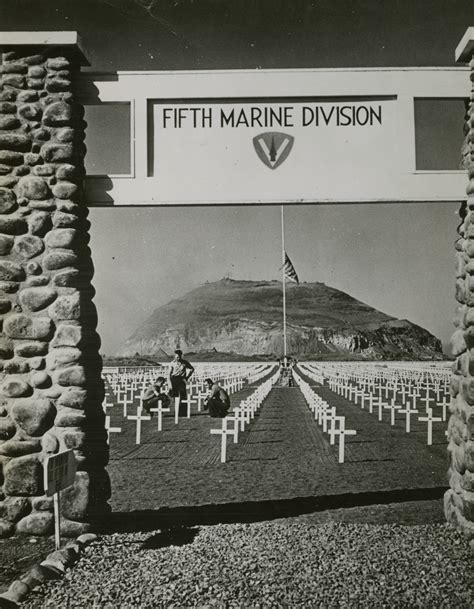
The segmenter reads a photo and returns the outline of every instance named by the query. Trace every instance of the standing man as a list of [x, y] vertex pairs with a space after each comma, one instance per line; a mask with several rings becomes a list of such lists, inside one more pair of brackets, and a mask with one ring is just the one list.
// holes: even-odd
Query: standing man
[[169, 380], [170, 390], [169, 394], [171, 398], [181, 397], [179, 416], [186, 416], [187, 410], [187, 404], [184, 404], [187, 400], [186, 381], [190, 378], [194, 371], [194, 368], [187, 360], [183, 359], [181, 350], [177, 349], [175, 352], [174, 358], [170, 365], [169, 372]]

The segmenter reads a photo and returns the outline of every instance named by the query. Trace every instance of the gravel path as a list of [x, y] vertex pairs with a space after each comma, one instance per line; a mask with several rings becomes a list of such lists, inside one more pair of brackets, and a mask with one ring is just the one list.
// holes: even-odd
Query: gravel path
[[472, 564], [467, 543], [445, 525], [432, 524], [411, 526], [358, 524], [330, 522], [316, 525], [294, 520], [249, 524], [219, 525], [165, 530], [146, 533], [113, 534], [92, 545], [62, 581], [48, 583], [31, 597], [24, 608], [79, 608], [232, 607], [293, 607], [297, 606], [330, 608], [458, 608], [471, 606], [474, 599], [469, 587], [469, 574]]

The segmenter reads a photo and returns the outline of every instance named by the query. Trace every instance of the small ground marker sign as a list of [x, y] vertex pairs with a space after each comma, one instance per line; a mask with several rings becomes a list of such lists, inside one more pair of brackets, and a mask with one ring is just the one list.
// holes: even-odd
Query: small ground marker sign
[[48, 496], [53, 496], [54, 508], [55, 532], [55, 543], [56, 549], [60, 549], [60, 502], [59, 491], [71, 486], [74, 482], [77, 465], [73, 449], [48, 456], [44, 463], [44, 483], [45, 491]]

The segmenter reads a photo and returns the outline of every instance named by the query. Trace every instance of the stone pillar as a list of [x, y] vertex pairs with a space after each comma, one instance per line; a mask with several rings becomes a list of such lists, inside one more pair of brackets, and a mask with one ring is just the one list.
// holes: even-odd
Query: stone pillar
[[89, 246], [87, 209], [82, 197], [84, 138], [83, 108], [75, 101], [74, 84], [81, 65], [87, 64], [74, 32], [6, 32], [0, 34], [0, 49], [3, 53], [0, 78], [0, 537], [16, 534], [47, 535], [53, 532], [52, 500], [44, 495], [42, 462], [45, 456], [73, 448], [79, 465], [74, 486], [62, 492], [63, 535], [70, 536], [86, 532], [108, 510], [109, 482], [105, 471], [108, 455], [102, 407], [103, 389], [92, 284], [93, 268]]
[[470, 64], [471, 93], [467, 108], [465, 123], [465, 140], [462, 152], [462, 163], [468, 174], [467, 201], [462, 204], [460, 215], [461, 222], [458, 228], [459, 237], [456, 243], [456, 298], [459, 303], [454, 321], [456, 328], [452, 338], [453, 353], [456, 357], [451, 382], [451, 392], [452, 396], [448, 429], [449, 479], [450, 488], [445, 495], [445, 513], [447, 520], [464, 533], [468, 539], [474, 539], [474, 59], [474, 28], [469, 28], [456, 51], [456, 60]]

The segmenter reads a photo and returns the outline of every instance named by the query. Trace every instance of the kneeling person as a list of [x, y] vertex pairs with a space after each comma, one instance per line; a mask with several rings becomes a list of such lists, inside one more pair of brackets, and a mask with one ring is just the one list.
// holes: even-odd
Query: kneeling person
[[209, 409], [209, 416], [216, 418], [223, 418], [227, 415], [230, 408], [230, 399], [228, 393], [220, 386], [218, 382], [214, 382], [209, 378], [204, 380], [208, 387], [209, 392], [204, 401], [204, 408], [205, 410]]
[[149, 414], [153, 415], [150, 410], [157, 407], [160, 400], [164, 408], [168, 407], [170, 400], [168, 396], [164, 391], [166, 379], [160, 376], [146, 389], [142, 395], [142, 402], [144, 410]]

